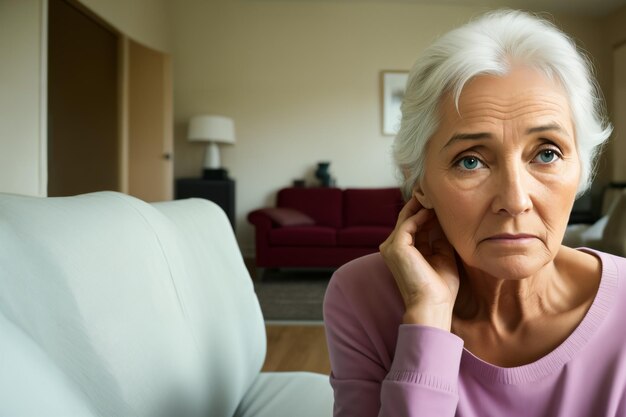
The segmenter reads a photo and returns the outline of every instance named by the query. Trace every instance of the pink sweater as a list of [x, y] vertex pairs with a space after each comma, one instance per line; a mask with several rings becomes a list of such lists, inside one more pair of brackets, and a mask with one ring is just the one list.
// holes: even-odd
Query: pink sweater
[[336, 271], [329, 285], [324, 302], [324, 314], [332, 371], [330, 379], [335, 393], [335, 416], [434, 417], [456, 416], [461, 417], [583, 417], [626, 416], [626, 259], [598, 252], [602, 262], [602, 279], [596, 298], [580, 325], [559, 347], [544, 357], [527, 365], [511, 368], [497, 367], [483, 361], [463, 348], [463, 340], [451, 333], [431, 327], [401, 324], [403, 303], [392, 276], [379, 254], [369, 255], [351, 262]]

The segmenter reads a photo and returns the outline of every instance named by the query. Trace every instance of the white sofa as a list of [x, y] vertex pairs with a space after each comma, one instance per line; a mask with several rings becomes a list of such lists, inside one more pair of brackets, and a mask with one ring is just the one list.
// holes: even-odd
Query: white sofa
[[260, 373], [266, 350], [264, 322], [253, 288], [226, 215], [212, 202], [196, 199], [150, 204], [116, 192], [102, 192], [73, 197], [41, 198], [0, 194], [0, 416], [28, 416], [229, 417], [331, 416], [333, 395], [326, 376], [312, 373]]

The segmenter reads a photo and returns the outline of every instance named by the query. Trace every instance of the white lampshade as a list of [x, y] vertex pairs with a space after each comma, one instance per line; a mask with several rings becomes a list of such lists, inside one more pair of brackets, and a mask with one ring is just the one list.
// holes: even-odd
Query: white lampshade
[[217, 143], [235, 144], [235, 139], [234, 124], [233, 120], [225, 116], [211, 115], [200, 115], [191, 118], [189, 126], [188, 137], [189, 141], [200, 141], [209, 142], [206, 147], [204, 161], [203, 165], [205, 170], [216, 170], [221, 169], [221, 164], [219, 148]]
[[189, 141], [202, 141], [234, 144], [235, 142], [234, 121], [226, 116], [210, 115], [200, 115], [191, 118], [189, 126], [188, 137]]

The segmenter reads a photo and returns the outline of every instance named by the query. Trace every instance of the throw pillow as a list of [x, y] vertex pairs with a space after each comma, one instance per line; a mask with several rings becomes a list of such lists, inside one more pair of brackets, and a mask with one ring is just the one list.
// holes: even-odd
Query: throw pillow
[[268, 208], [264, 209], [264, 213], [268, 215], [273, 221], [281, 226], [287, 227], [290, 226], [295, 226], [314, 225], [315, 223], [314, 219], [302, 212], [291, 208], [273, 207], [275, 208]]

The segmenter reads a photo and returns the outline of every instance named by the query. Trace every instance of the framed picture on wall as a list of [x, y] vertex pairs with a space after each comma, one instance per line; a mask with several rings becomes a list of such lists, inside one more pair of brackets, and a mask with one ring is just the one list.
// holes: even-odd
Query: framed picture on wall
[[381, 71], [380, 81], [381, 83], [381, 98], [382, 120], [382, 134], [391, 136], [396, 135], [399, 129], [400, 125], [401, 114], [400, 107], [404, 96], [406, 83], [408, 78], [408, 71], [392, 70]]

